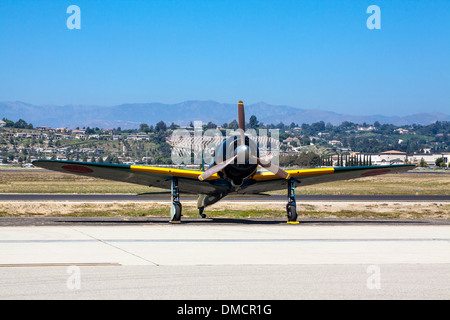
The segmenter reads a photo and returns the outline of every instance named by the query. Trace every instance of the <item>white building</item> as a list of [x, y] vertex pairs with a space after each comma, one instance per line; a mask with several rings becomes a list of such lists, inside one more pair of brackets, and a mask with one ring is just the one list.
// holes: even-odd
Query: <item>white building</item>
[[404, 152], [394, 150], [390, 150], [376, 154], [371, 154], [371, 160], [373, 165], [380, 165], [403, 164], [409, 163], [419, 165], [422, 159], [427, 163], [429, 167], [433, 168], [435, 165], [435, 161], [439, 158], [444, 158], [444, 161], [447, 167], [450, 159], [450, 153], [435, 153], [433, 154], [429, 153], [419, 154], [415, 154], [409, 155]]
[[141, 135], [137, 134], [139, 135], [129, 135], [127, 136], [127, 140], [137, 140], [135, 141], [149, 140], [149, 136], [147, 135]]
[[408, 162], [407, 158], [407, 154], [404, 152], [394, 150], [390, 150], [388, 151], [382, 152], [378, 154], [371, 155], [371, 160], [373, 165], [381, 165], [400, 164], [406, 163]]
[[433, 154], [428, 153], [424, 154], [415, 154], [408, 156], [408, 160], [413, 164], [419, 165], [422, 159], [426, 162], [427, 162], [428, 166], [432, 168], [435, 167], [435, 163], [438, 158], [443, 158], [444, 160], [445, 165], [447, 166], [449, 165], [450, 153], [437, 153]]

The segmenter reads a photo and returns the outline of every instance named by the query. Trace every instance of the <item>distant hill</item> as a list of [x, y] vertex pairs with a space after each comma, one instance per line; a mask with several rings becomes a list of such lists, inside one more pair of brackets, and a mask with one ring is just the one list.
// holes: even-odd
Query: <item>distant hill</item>
[[[221, 103], [213, 101], [186, 101], [178, 104], [146, 103], [123, 104], [109, 107], [92, 105], [38, 106], [22, 102], [0, 102], [0, 119], [5, 118], [15, 121], [21, 118], [35, 126], [67, 127], [72, 129], [76, 127], [84, 127], [115, 128], [120, 127], [124, 129], [138, 128], [140, 123], [155, 124], [162, 120], [168, 123], [173, 122], [180, 125], [187, 125], [192, 121], [212, 122], [218, 125], [230, 122], [237, 118], [237, 108], [236, 104]], [[380, 115], [356, 116], [320, 110], [302, 109], [290, 106], [270, 105], [263, 102], [245, 106], [247, 122], [251, 115], [255, 115], [260, 122], [267, 123], [277, 123], [282, 122], [286, 124], [295, 123], [312, 123], [320, 121], [337, 125], [345, 121], [372, 124], [376, 121], [397, 125], [418, 124], [426, 125], [439, 121], [450, 121], [450, 115], [439, 113], [423, 113], [405, 116], [386, 116]]]

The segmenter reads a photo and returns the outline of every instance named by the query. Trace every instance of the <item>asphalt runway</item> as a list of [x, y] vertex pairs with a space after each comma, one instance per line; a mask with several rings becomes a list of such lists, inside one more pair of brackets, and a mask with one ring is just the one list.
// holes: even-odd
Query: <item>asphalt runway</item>
[[[146, 196], [139, 196], [132, 194], [0, 194], [0, 202], [13, 201], [34, 201], [38, 202], [53, 201], [88, 202], [94, 202], [98, 201], [111, 202], [125, 201], [129, 202], [140, 201], [170, 201], [170, 194]], [[450, 195], [306, 195], [296, 194], [296, 200], [300, 202], [303, 201], [363, 201], [367, 202], [388, 201], [400, 201], [423, 202], [437, 201], [439, 202], [450, 201]], [[223, 201], [286, 201], [287, 195], [254, 196], [246, 195], [236, 196], [235, 195], [224, 197]], [[196, 195], [181, 194], [180, 198], [188, 200], [196, 200]]]
[[339, 220], [321, 219], [304, 221], [294, 226], [279, 221], [255, 219], [246, 224], [238, 220], [188, 219], [181, 224], [168, 224], [166, 220], [118, 220], [106, 225], [104, 218], [79, 220], [58, 220], [49, 225], [27, 224], [9, 226], [3, 223], [0, 229], [0, 299], [173, 299], [177, 300], [232, 299], [450, 299], [450, 224], [431, 220], [415, 221], [355, 220], [345, 223]]

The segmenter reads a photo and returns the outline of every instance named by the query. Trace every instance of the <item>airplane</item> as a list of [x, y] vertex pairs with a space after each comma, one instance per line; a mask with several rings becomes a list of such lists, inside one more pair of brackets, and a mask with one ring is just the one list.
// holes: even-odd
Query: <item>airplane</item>
[[[181, 223], [182, 207], [180, 200], [180, 193], [198, 194], [197, 207], [201, 217], [205, 218], [204, 209], [228, 195], [237, 194], [263, 194], [263, 192], [287, 189], [287, 202], [286, 207], [287, 223], [296, 224], [298, 217], [295, 195], [296, 184], [302, 186], [335, 181], [352, 179], [389, 173], [399, 173], [414, 169], [415, 165], [405, 164], [399, 165], [337, 167], [330, 167], [306, 169], [294, 169], [284, 170], [271, 162], [269, 157], [260, 157], [259, 145], [245, 133], [245, 114], [243, 101], [238, 101], [238, 120], [239, 128], [238, 132], [225, 139], [214, 150], [212, 161], [207, 170], [192, 170], [121, 164], [111, 164], [56, 160], [34, 160], [32, 165], [55, 171], [104, 179], [131, 183], [171, 190], [141, 194], [171, 193], [170, 223]], [[259, 166], [267, 171], [257, 171]]]

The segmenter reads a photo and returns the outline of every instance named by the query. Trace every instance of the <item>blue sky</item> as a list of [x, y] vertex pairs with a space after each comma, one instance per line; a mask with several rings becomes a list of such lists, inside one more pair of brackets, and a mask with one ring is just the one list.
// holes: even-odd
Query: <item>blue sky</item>
[[[399, 1], [323, 1], [213, 0], [159, 1], [31, 0], [1, 0], [0, 5], [0, 101], [22, 101], [37, 105], [56, 104], [117, 105], [123, 103], [151, 102], [174, 103], [190, 100], [213, 100], [232, 104], [242, 99], [247, 104], [263, 101], [267, 103], [361, 115], [373, 114], [400, 115], [433, 111], [450, 113], [450, 1]], [[66, 25], [68, 5], [79, 5], [81, 12], [81, 30], [69, 30]], [[366, 12], [368, 5], [378, 5], [381, 11], [381, 30], [369, 30], [365, 24], [369, 16]]]

